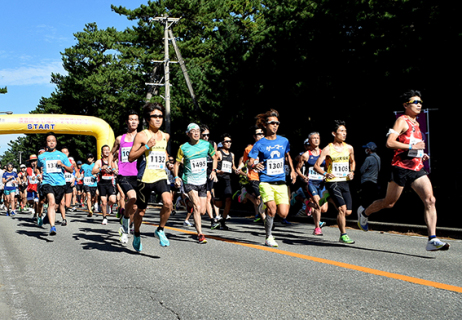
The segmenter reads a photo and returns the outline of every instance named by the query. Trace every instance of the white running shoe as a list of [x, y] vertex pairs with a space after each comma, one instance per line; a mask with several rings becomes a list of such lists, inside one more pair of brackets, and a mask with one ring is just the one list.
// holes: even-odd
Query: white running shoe
[[357, 209], [358, 221], [358, 226], [361, 230], [366, 231], [368, 231], [368, 217], [365, 217], [362, 213], [366, 210], [361, 206]]
[[187, 220], [185, 220], [183, 225], [185, 226], [192, 227], [192, 224]]
[[278, 243], [275, 240], [273, 236], [271, 236], [267, 238], [265, 242], [265, 245], [271, 247], [278, 247]]
[[449, 249], [450, 245], [447, 243], [443, 242], [437, 238], [433, 238], [427, 242], [426, 250], [428, 251], [447, 250]]
[[103, 218], [102, 225], [107, 225], [108, 223], [108, 222], [107, 218]]
[[124, 232], [123, 227], [120, 227], [119, 230], [119, 241], [123, 244], [127, 244], [128, 242], [128, 234]]

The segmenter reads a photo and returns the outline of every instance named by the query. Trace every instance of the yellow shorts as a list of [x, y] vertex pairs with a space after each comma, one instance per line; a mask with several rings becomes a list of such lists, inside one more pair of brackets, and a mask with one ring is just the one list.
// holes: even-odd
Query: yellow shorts
[[261, 196], [263, 203], [266, 203], [270, 201], [275, 201], [277, 205], [281, 204], [285, 204], [289, 205], [289, 198], [287, 185], [284, 184], [280, 185], [271, 184], [266, 182], [260, 182], [259, 188]]

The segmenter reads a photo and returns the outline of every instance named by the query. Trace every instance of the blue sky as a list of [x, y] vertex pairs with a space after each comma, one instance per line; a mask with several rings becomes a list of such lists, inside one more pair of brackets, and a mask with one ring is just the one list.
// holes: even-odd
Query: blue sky
[[[0, 96], [0, 111], [12, 111], [16, 114], [26, 114], [35, 109], [41, 97], [49, 97], [55, 88], [50, 82], [52, 72], [64, 74], [65, 72], [62, 67], [60, 52], [76, 43], [73, 34], [83, 30], [86, 23], [96, 22], [99, 28], [113, 27], [122, 30], [136, 23], [136, 21], [130, 21], [112, 11], [110, 5], [123, 6], [130, 9], [134, 9], [148, 2], [140, 0], [88, 0], [66, 1], [45, 0], [39, 1], [24, 0], [22, 1], [1, 1], [0, 15], [0, 87], [8, 87], [8, 93]], [[0, 135], [0, 154], [7, 150], [9, 141], [15, 140], [18, 135]]]

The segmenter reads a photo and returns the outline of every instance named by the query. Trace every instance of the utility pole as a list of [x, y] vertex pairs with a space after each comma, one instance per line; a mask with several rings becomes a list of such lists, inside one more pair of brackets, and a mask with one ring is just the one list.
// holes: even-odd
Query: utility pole
[[[170, 86], [171, 88], [170, 79], [170, 63], [179, 63], [186, 81], [192, 99], [197, 111], [199, 108], [185, 64], [175, 40], [171, 27], [182, 18], [172, 18], [165, 15], [160, 17], [151, 18], [150, 21], [157, 21], [163, 24], [164, 28], [164, 60], [153, 60], [154, 63], [163, 63], [164, 67], [164, 82], [157, 82], [145, 83], [145, 85], [154, 86], [165, 86], [165, 95], [164, 99], [166, 112], [165, 117], [165, 128], [167, 133], [171, 133], [171, 126], [170, 107], [171, 97]], [[171, 39], [178, 61], [171, 61], [169, 55], [169, 41]], [[150, 79], [154, 79], [155, 73], [157, 68], [156, 66]], [[146, 99], [151, 99], [151, 92], [148, 92]]]

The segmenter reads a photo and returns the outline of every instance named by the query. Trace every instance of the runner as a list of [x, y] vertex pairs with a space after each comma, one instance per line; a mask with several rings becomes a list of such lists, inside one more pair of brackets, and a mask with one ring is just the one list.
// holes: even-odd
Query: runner
[[19, 211], [22, 212], [22, 211], [28, 209], [26, 208], [27, 204], [27, 178], [26, 165], [21, 163], [20, 167], [20, 171], [18, 174], [19, 182], [18, 186], [19, 194], [19, 204], [20, 206]]
[[[267, 208], [265, 223], [265, 228], [266, 238], [265, 245], [272, 247], [278, 247], [277, 243], [272, 235], [272, 229], [276, 213], [284, 220], [287, 216], [290, 208], [288, 190], [286, 183], [285, 164], [287, 162], [289, 166], [291, 181], [293, 184], [296, 179], [296, 175], [290, 155], [290, 145], [287, 138], [277, 135], [280, 123], [279, 120], [279, 114], [276, 110], [272, 109], [265, 113], [257, 115], [256, 126], [265, 131], [265, 137], [256, 142], [249, 154], [249, 169], [257, 169], [260, 173], [260, 183], [259, 188], [262, 200]], [[255, 163], [258, 158], [259, 162]]]
[[108, 222], [107, 217], [108, 203], [110, 208], [112, 208], [112, 206], [116, 201], [116, 195], [114, 181], [115, 177], [113, 168], [114, 166], [113, 162], [109, 162], [110, 148], [107, 144], [101, 147], [102, 158], [99, 160], [97, 160], [91, 172], [94, 175], [98, 175], [98, 179], [97, 186], [99, 194], [101, 200], [103, 220], [102, 221], [102, 225], [107, 225]]
[[75, 171], [74, 169], [75, 165], [73, 157], [69, 157], [69, 151], [67, 147], [62, 147], [61, 152], [67, 156], [71, 164], [72, 168], [72, 172], [68, 172], [63, 170], [65, 178], [66, 185], [65, 192], [64, 196], [59, 206], [60, 212], [61, 212], [62, 220], [61, 225], [66, 227], [67, 223], [66, 214], [70, 207], [74, 188], [75, 176]]
[[[320, 175], [314, 170], [314, 166], [321, 153], [319, 146], [320, 144], [320, 134], [317, 132], [313, 132], [308, 135], [308, 150], [301, 155], [296, 169], [298, 175], [307, 183], [306, 188], [309, 196], [313, 201], [314, 206], [311, 213], [315, 227], [313, 234], [321, 236], [323, 235], [321, 228], [325, 223], [321, 223], [321, 213], [326, 213], [328, 209], [328, 203], [326, 202], [320, 205], [319, 201], [325, 191], [324, 176]], [[301, 170], [304, 165], [307, 171], [305, 175]], [[321, 163], [321, 167], [324, 171], [325, 165], [325, 161]], [[306, 203], [306, 209], [310, 205], [310, 203]]]
[[79, 207], [83, 207], [84, 199], [85, 201], [85, 195], [83, 180], [82, 162], [80, 160], [76, 162], [77, 167], [76, 172], [76, 188], [77, 194], [76, 196], [77, 200], [77, 204]]
[[[207, 204], [207, 155], [210, 155], [213, 159], [212, 172], [208, 178], [217, 181], [216, 175], [217, 161], [214, 147], [208, 142], [200, 139], [200, 129], [197, 124], [192, 123], [188, 125], [186, 132], [190, 141], [181, 145], [178, 151], [174, 170], [176, 187], [180, 187], [183, 180], [185, 192], [186, 192], [193, 205], [193, 215], [199, 243], [203, 244], [208, 243], [201, 229], [201, 215], [205, 215]], [[182, 178], [178, 177], [179, 167], [182, 162], [184, 167]]]
[[96, 204], [97, 198], [96, 192], [97, 190], [97, 181], [96, 177], [92, 172], [93, 168], [95, 164], [94, 161], [94, 157], [92, 153], [87, 153], [87, 163], [82, 165], [81, 169], [81, 173], [83, 176], [84, 189], [86, 196], [87, 201], [88, 217], [92, 217], [93, 211], [92, 204]]
[[133, 247], [139, 253], [142, 249], [140, 234], [140, 227], [152, 192], [162, 197], [162, 208], [160, 212], [160, 222], [158, 227], [155, 232], [155, 236], [159, 238], [160, 245], [164, 247], [171, 245], [165, 234], [164, 228], [173, 208], [172, 198], [170, 193], [170, 189], [167, 183], [167, 177], [165, 169], [167, 156], [166, 150], [170, 135], [161, 131], [160, 128], [163, 123], [163, 119], [165, 112], [165, 108], [161, 105], [157, 103], [147, 103], [143, 108], [143, 115], [145, 120], [149, 127], [136, 135], [133, 145], [129, 154], [128, 159], [131, 163], [138, 159], [138, 171], [137, 204], [138, 208], [135, 213], [134, 218], [134, 232]]
[[[258, 170], [252, 169], [247, 168], [247, 172], [243, 174], [245, 174], [248, 180], [248, 182], [245, 186], [239, 197], [243, 200], [243, 198], [249, 199], [254, 205], [255, 213], [255, 220], [257, 223], [258, 215], [260, 214], [262, 220], [265, 221], [266, 217], [263, 202], [261, 201], [261, 197], [259, 188], [260, 180]], [[245, 149], [242, 159], [242, 163], [239, 165], [238, 172], [242, 174], [242, 170], [243, 168], [248, 166], [249, 158], [249, 154], [252, 149], [254, 145], [250, 143]], [[263, 130], [257, 127], [252, 127], [252, 133], [255, 143], [265, 136], [265, 134]], [[254, 164], [258, 163], [258, 159], [255, 159]]]
[[138, 182], [137, 177], [138, 172], [137, 165], [137, 160], [130, 163], [128, 160], [128, 156], [132, 148], [134, 139], [137, 134], [137, 130], [139, 123], [139, 116], [137, 112], [131, 109], [127, 114], [127, 133], [117, 137], [111, 150], [110, 159], [112, 158], [114, 154], [118, 153], [118, 167], [119, 173], [117, 179], [118, 184], [122, 190], [127, 202], [120, 210], [119, 213], [123, 215], [121, 228], [119, 230], [119, 241], [126, 244], [128, 241], [129, 226], [134, 219], [134, 215], [137, 209], [136, 200], [137, 202], [136, 190]]
[[15, 193], [16, 187], [19, 182], [17, 173], [13, 171], [13, 164], [8, 162], [7, 167], [7, 171], [3, 173], [2, 179], [4, 186], [5, 203], [6, 209], [6, 216], [10, 216], [10, 207], [11, 209], [11, 215], [14, 216], [15, 214], [16, 204]]
[[39, 182], [37, 176], [37, 157], [35, 154], [31, 154], [29, 160], [31, 167], [27, 168], [27, 178], [28, 182], [27, 191], [27, 199], [32, 208], [33, 216], [35, 220], [39, 212], [39, 207], [38, 184]]
[[428, 241], [426, 247], [426, 251], [448, 250], [450, 245], [440, 240], [436, 236], [437, 213], [435, 205], [435, 198], [433, 194], [433, 188], [431, 183], [424, 168], [423, 162], [429, 159], [428, 155], [424, 153], [425, 145], [417, 118], [421, 112], [423, 103], [420, 92], [415, 90], [411, 90], [404, 93], [401, 97], [405, 113], [396, 120], [393, 128], [389, 131], [386, 146], [394, 150], [394, 154], [392, 162], [392, 171], [390, 180], [385, 198], [375, 201], [365, 209], [361, 207], [358, 210], [358, 225], [363, 231], [368, 231], [368, 217], [372, 214], [386, 208], [392, 208], [399, 198], [402, 193], [405, 186], [409, 186], [414, 190], [424, 203], [424, 214], [428, 232]]
[[56, 136], [52, 133], [46, 134], [47, 151], [38, 156], [38, 160], [37, 167], [43, 168], [42, 192], [46, 197], [48, 201], [48, 209], [47, 213], [50, 225], [50, 235], [56, 235], [55, 218], [56, 210], [56, 206], [61, 203], [61, 201], [64, 195], [66, 184], [62, 167], [68, 172], [72, 172], [73, 168], [67, 156], [61, 152], [56, 150], [57, 141], [56, 140]]
[[[211, 229], [215, 229], [220, 225], [217, 219], [219, 210], [214, 204], [213, 198], [214, 190], [214, 181], [210, 179], [207, 179], [207, 196], [206, 211], [211, 221]], [[210, 140], [210, 131], [207, 125], [200, 125], [201, 133], [201, 139], [209, 142], [214, 148], [215, 152], [217, 152], [217, 144], [212, 140]], [[213, 157], [207, 154], [207, 177], [211, 176], [213, 165]], [[215, 218], [213, 217], [215, 212]]]
[[0, 165], [0, 209], [4, 210], [5, 209], [4, 202], [4, 190], [3, 175], [6, 170], [6, 165], [4, 170], [1, 164]]
[[[333, 201], [338, 212], [337, 218], [337, 222], [340, 232], [340, 242], [348, 244], [356, 243], [350, 238], [346, 232], [346, 216], [350, 215], [352, 211], [352, 200], [349, 185], [349, 181], [353, 180], [356, 166], [353, 147], [345, 142], [347, 134], [346, 123], [340, 120], [335, 120], [334, 130], [331, 132], [334, 137], [334, 141], [324, 148], [321, 153], [314, 166], [314, 170], [318, 173], [324, 175], [326, 179], [326, 188], [330, 195], [331, 201]], [[323, 165], [324, 161], [327, 166], [327, 172]]]
[[215, 203], [218, 208], [223, 208], [223, 201], [225, 202], [222, 217], [219, 221], [220, 225], [220, 230], [229, 230], [228, 226], [226, 226], [226, 220], [231, 207], [232, 199], [231, 175], [233, 172], [237, 173], [237, 170], [235, 166], [234, 155], [230, 150], [232, 141], [230, 134], [226, 133], [222, 135], [222, 143], [223, 147], [217, 151], [217, 171], [216, 171], [218, 180], [215, 186]]

